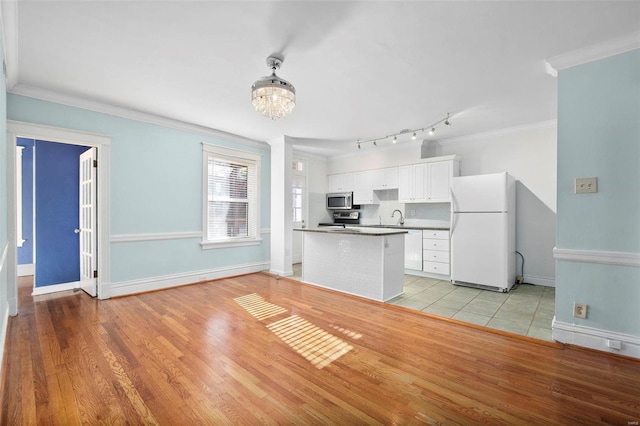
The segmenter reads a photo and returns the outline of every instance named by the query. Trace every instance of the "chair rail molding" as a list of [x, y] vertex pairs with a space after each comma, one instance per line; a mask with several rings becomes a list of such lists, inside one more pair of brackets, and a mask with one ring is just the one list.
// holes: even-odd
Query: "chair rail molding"
[[610, 265], [636, 267], [640, 267], [640, 253], [626, 252], [618, 252], [600, 251], [588, 250], [568, 249], [556, 248], [554, 250], [554, 259], [562, 261], [570, 261], [588, 263], [594, 263]]

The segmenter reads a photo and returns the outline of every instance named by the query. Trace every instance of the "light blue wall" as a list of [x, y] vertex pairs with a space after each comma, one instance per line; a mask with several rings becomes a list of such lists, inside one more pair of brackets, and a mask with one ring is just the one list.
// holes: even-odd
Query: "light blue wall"
[[[10, 119], [102, 134], [111, 137], [111, 235], [200, 232], [202, 227], [202, 142], [211, 143], [257, 153], [262, 156], [261, 183], [261, 228], [269, 228], [270, 160], [270, 149], [247, 146], [206, 135], [197, 134], [16, 95], [8, 94], [8, 115]], [[111, 283], [265, 261], [269, 261], [269, 239], [266, 233], [261, 245], [242, 248], [201, 250], [198, 238], [175, 240], [111, 243]]]
[[[558, 190], [557, 245], [558, 249], [568, 249], [640, 253], [640, 49], [568, 69], [559, 72], [558, 149]], [[610, 331], [640, 336], [640, 268], [576, 262], [557, 261], [556, 318], [560, 321]], [[574, 194], [574, 179], [581, 177], [598, 177], [598, 194]], [[573, 302], [589, 304], [588, 318], [584, 320], [572, 317]]]

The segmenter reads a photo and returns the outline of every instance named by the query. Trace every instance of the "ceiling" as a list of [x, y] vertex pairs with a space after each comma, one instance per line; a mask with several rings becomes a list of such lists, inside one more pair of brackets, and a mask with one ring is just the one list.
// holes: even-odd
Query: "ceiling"
[[[544, 59], [640, 31], [640, 2], [630, 1], [437, 1], [194, 1], [35, 1], [3, 2], [5, 29], [15, 28], [6, 46], [10, 88], [15, 93], [35, 88], [199, 125], [260, 141], [269, 141], [284, 135], [296, 138], [296, 147], [328, 156], [355, 150], [355, 140], [377, 138], [406, 129], [423, 128], [451, 113], [451, 127], [440, 127], [433, 136], [421, 135], [424, 139], [452, 138], [556, 119], [557, 80], [545, 73]], [[274, 52], [286, 58], [277, 74], [295, 85], [298, 100], [292, 115], [274, 122], [254, 112], [250, 99], [250, 86], [256, 79], [270, 73], [264, 60]]]

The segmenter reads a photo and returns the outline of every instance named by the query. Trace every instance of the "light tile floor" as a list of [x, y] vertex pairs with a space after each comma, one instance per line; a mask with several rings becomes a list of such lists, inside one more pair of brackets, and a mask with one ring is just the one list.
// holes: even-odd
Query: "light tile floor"
[[[555, 308], [555, 288], [522, 284], [506, 293], [456, 286], [447, 281], [410, 275], [405, 275], [404, 294], [389, 301], [389, 303], [437, 315], [544, 340], [552, 341], [551, 326]], [[295, 264], [293, 279], [301, 280], [301, 264]]]
[[405, 275], [404, 294], [389, 301], [390, 303], [437, 315], [544, 340], [552, 341], [551, 325], [555, 309], [555, 288], [525, 284], [521, 284], [507, 293], [457, 286], [448, 281]]

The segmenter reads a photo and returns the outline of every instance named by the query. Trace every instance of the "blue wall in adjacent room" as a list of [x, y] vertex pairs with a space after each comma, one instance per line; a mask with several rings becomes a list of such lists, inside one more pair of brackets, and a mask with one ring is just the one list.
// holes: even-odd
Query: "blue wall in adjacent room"
[[34, 246], [33, 221], [34, 217], [33, 202], [33, 193], [34, 183], [33, 179], [34, 171], [33, 167], [34, 159], [34, 145], [35, 141], [33, 139], [17, 138], [17, 145], [24, 147], [22, 154], [22, 237], [24, 241], [22, 246], [17, 249], [18, 264], [23, 265], [32, 264], [34, 256]]
[[79, 225], [79, 157], [88, 147], [41, 141], [36, 141], [35, 181], [36, 195], [36, 250], [37, 256], [35, 282], [36, 287], [80, 281], [79, 243], [79, 235], [73, 232]]

